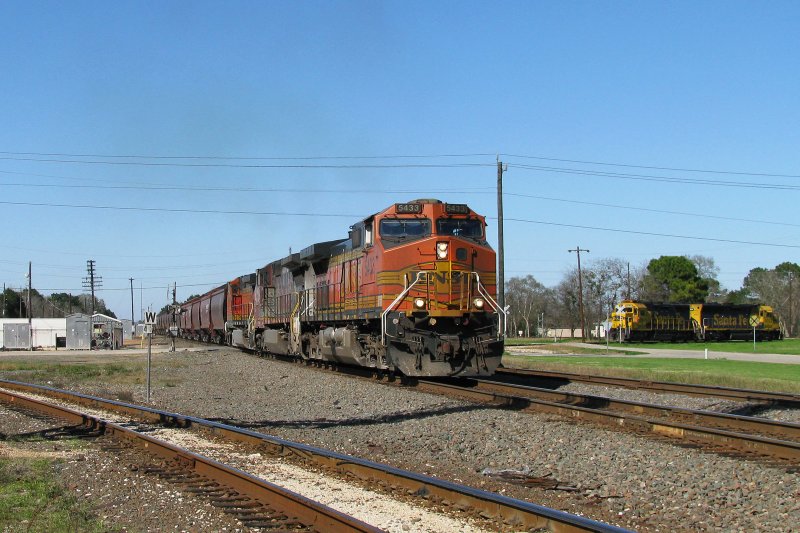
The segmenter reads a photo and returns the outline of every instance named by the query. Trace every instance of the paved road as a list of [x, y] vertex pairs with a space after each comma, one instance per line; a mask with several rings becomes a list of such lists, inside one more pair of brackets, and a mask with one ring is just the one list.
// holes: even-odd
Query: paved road
[[[800, 364], [800, 355], [774, 354], [769, 354], [739, 353], [716, 351], [708, 349], [708, 359], [721, 359], [778, 363], [793, 364]], [[649, 357], [668, 358], [704, 358], [706, 353], [702, 350], [658, 349], [649, 349], [645, 347], [638, 346], [634, 348], [630, 348], [630, 351], [641, 352], [648, 352], [640, 355], [630, 355], [633, 357], [640, 357], [645, 358]], [[598, 344], [585, 344], [578, 342], [563, 343], [572, 346], [583, 347], [597, 349]], [[626, 350], [617, 344], [612, 346], [616, 349]]]

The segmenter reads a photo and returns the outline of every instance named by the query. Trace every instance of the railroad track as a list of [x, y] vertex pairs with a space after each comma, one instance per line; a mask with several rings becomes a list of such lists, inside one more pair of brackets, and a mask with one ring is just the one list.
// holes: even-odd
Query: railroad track
[[572, 418], [631, 430], [639, 433], [668, 438], [718, 451], [779, 460], [793, 468], [800, 464], [800, 425], [759, 418], [717, 413], [613, 399], [604, 397], [561, 392], [528, 386], [500, 383], [487, 379], [462, 379], [458, 380], [417, 380], [417, 386], [422, 390], [522, 411], [552, 413]]
[[499, 368], [494, 376], [520, 384], [536, 386], [546, 385], [559, 385], [571, 382], [577, 382], [667, 393], [673, 393], [704, 397], [714, 397], [739, 401], [755, 402], [767, 405], [794, 408], [800, 408], [800, 394], [764, 391], [703, 385], [664, 382], [592, 375], [585, 375], [561, 372], [506, 368]]
[[[549, 389], [499, 382], [492, 378], [478, 379], [457, 378], [449, 380], [400, 379], [401, 384], [414, 385], [425, 391], [522, 411], [552, 413], [567, 417], [630, 430], [642, 434], [673, 440], [723, 453], [732, 453], [747, 457], [774, 459], [793, 469], [800, 464], [800, 425], [759, 418], [614, 399], [600, 396], [560, 392]], [[708, 396], [717, 391], [716, 396], [727, 394], [729, 398], [748, 399], [780, 405], [790, 405], [799, 398], [792, 394], [676, 384], [684, 391], [695, 390], [696, 394]], [[327, 364], [311, 364], [360, 377], [376, 377], [372, 369]], [[497, 374], [525, 380], [531, 379], [529, 372], [501, 368]], [[651, 383], [656, 390], [666, 392], [667, 382], [661, 390], [656, 382], [641, 382], [644, 388]], [[564, 373], [552, 373], [564, 379]], [[270, 356], [281, 360], [282, 356]], [[627, 381], [619, 378], [618, 383]]]
[[[296, 458], [319, 469], [393, 492], [421, 503], [434, 504], [497, 523], [500, 528], [565, 532], [582, 531], [621, 532], [626, 530], [560, 511], [357, 458], [202, 419], [37, 385], [0, 380], [0, 401], [9, 406], [67, 420], [76, 426], [85, 427], [99, 435], [111, 436], [120, 447], [135, 446], [158, 458], [158, 466], [149, 466], [147, 470], [192, 492], [210, 497], [213, 504], [233, 514], [249, 527], [295, 531], [379, 531], [372, 526], [264, 480], [146, 434], [140, 425], [177, 428], [210, 433], [214, 437], [262, 451], [266, 455], [285, 458]], [[116, 423], [98, 415], [81, 412], [87, 409], [102, 409], [136, 422]], [[68, 406], [52, 404], [50, 399], [68, 403]], [[46, 402], [37, 396], [47, 396]], [[116, 444], [107, 447], [113, 451]]]

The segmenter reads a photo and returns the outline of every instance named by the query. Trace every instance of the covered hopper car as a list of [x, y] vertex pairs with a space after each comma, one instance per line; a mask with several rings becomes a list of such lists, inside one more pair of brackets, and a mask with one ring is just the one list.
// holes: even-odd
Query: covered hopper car
[[491, 375], [498, 366], [503, 350], [504, 313], [495, 301], [496, 255], [487, 242], [485, 219], [463, 204], [449, 204], [436, 200], [425, 199], [396, 204], [351, 226], [348, 239], [315, 243], [182, 304], [179, 333], [183, 337], [311, 360], [360, 366], [410, 376], [462, 376]]

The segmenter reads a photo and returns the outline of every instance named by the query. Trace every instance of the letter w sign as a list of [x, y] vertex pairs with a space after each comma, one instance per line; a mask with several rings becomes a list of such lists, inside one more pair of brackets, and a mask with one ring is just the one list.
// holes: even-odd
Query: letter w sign
[[145, 314], [145, 324], [155, 325], [156, 321], [156, 313], [151, 311], [146, 311]]

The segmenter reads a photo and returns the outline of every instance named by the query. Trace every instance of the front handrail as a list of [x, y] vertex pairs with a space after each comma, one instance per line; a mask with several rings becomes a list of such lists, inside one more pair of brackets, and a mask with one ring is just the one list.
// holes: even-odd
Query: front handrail
[[503, 339], [505, 335], [505, 328], [507, 317], [507, 311], [500, 308], [498, 303], [491, 296], [480, 281], [480, 276], [476, 271], [471, 273], [475, 277], [479, 294], [487, 301], [489, 302], [491, 307], [498, 313], [499, 322], [498, 327], [498, 339]]
[[381, 315], [381, 342], [385, 347], [386, 341], [385, 339], [386, 335], [386, 328], [387, 324], [386, 321], [388, 313], [392, 311], [402, 300], [415, 285], [420, 282], [425, 272], [423, 271], [419, 271], [414, 282], [404, 289], [387, 308]]

